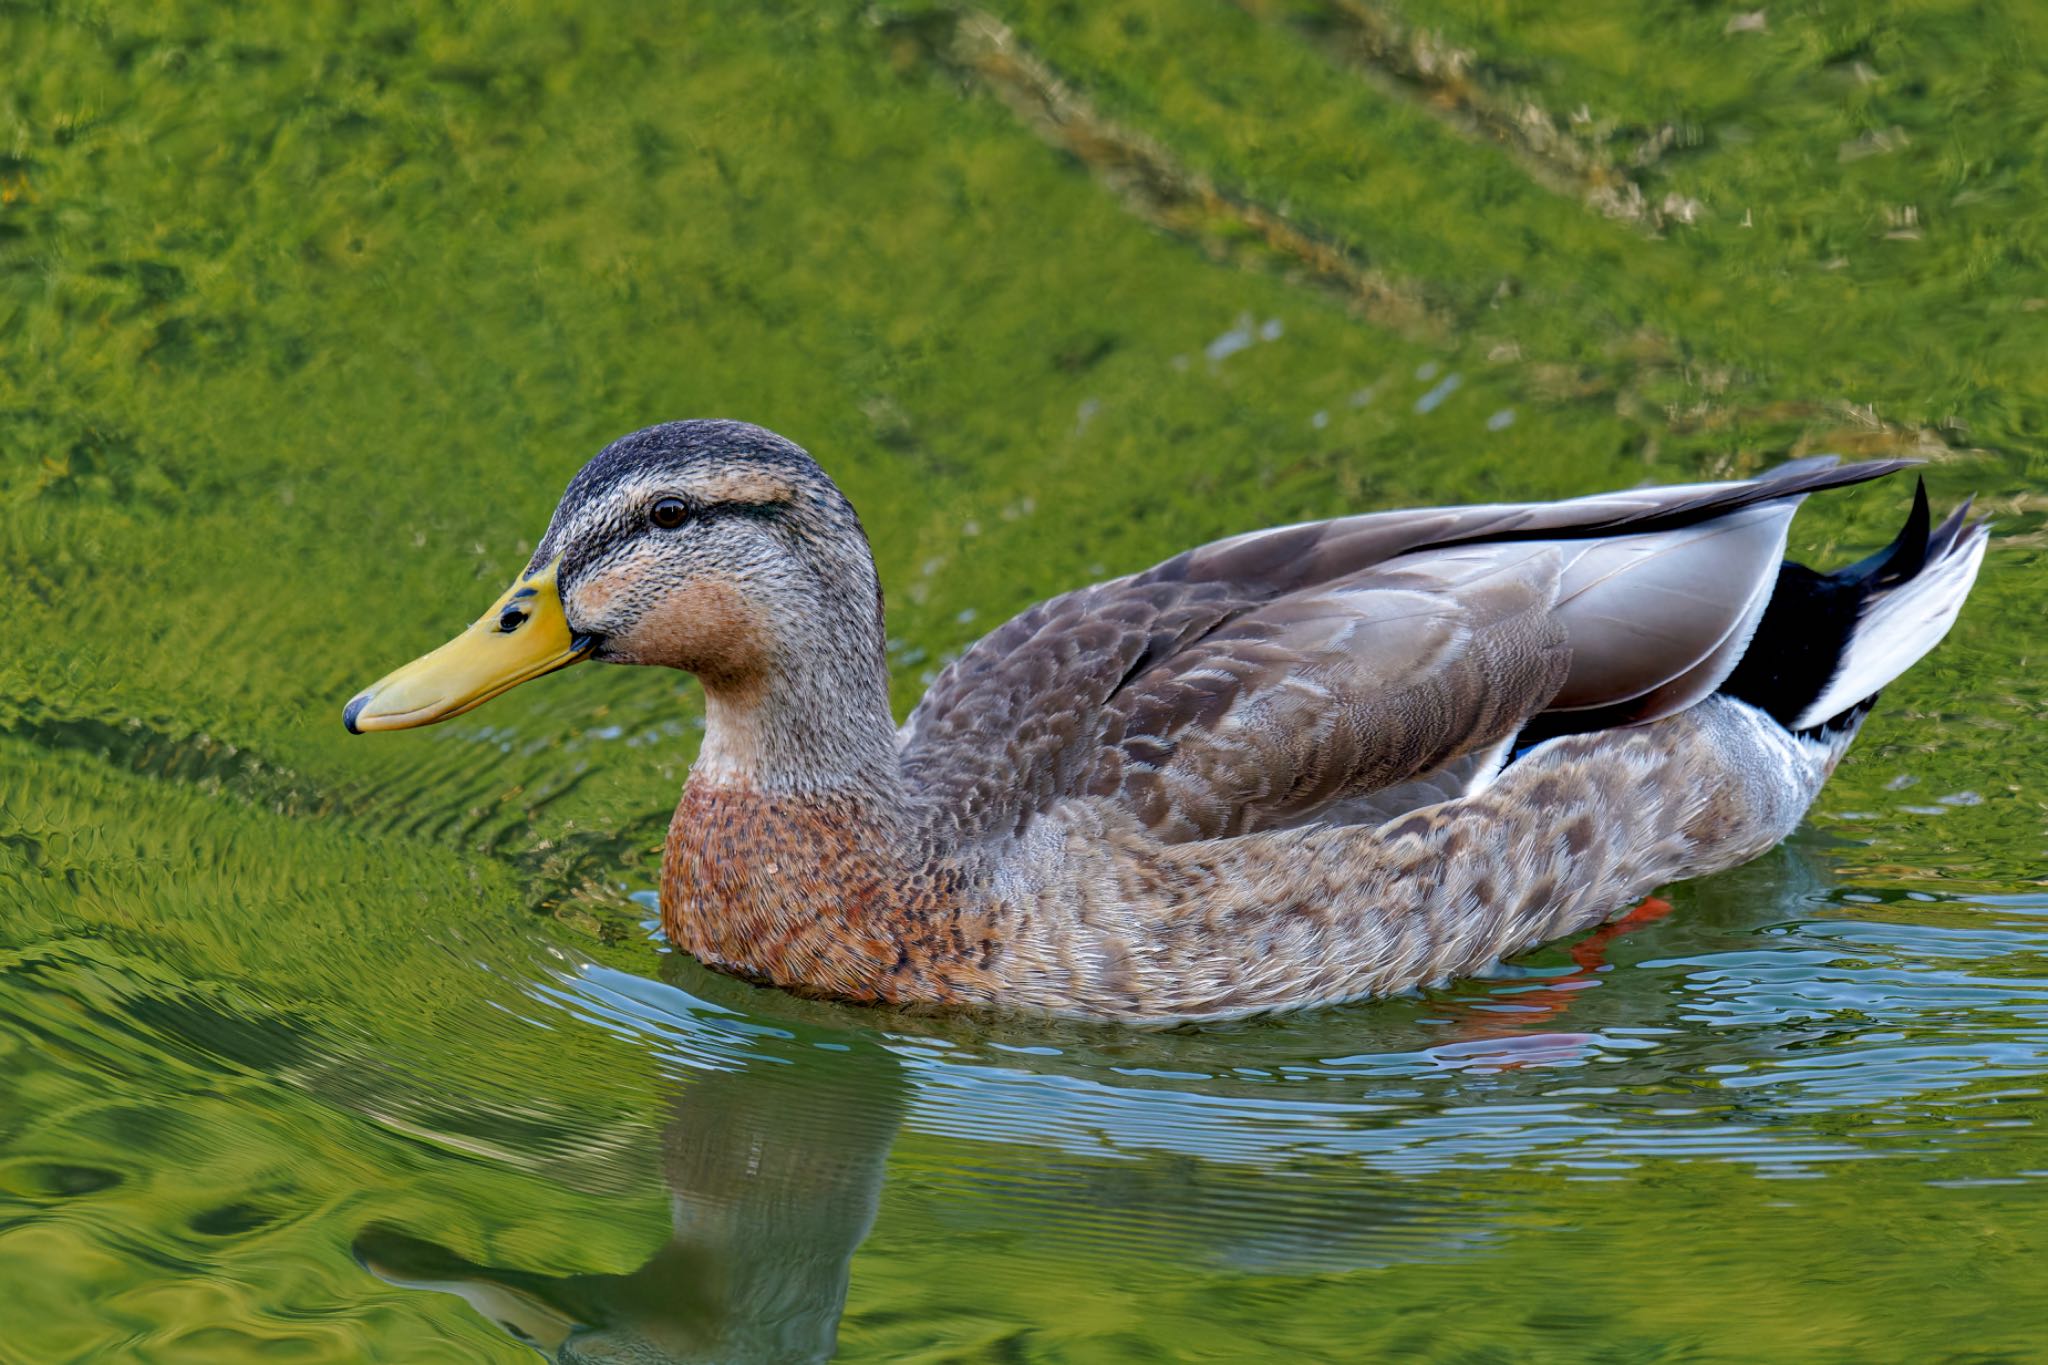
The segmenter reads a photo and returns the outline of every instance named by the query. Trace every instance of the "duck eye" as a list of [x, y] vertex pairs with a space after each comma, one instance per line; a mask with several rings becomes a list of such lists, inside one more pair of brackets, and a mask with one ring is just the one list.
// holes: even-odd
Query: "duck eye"
[[660, 529], [671, 530], [679, 527], [688, 519], [689, 509], [680, 498], [666, 497], [655, 502], [650, 513], [650, 518], [653, 524]]

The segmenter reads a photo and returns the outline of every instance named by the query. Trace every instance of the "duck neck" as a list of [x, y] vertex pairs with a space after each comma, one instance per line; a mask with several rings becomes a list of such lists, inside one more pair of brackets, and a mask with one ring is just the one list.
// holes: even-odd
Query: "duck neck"
[[785, 674], [744, 694], [710, 684], [705, 743], [676, 811], [665, 851], [661, 897], [665, 929], [672, 943], [709, 964], [777, 984], [858, 999], [883, 1000], [899, 952], [889, 925], [904, 893], [901, 786], [878, 649], [872, 662], [842, 658], [811, 672]]
[[891, 718], [880, 595], [864, 551], [778, 603], [772, 640], [729, 673], [697, 669], [707, 697], [706, 735], [669, 832], [662, 877], [663, 921], [671, 942], [709, 964], [774, 983], [854, 999], [896, 999], [904, 990], [941, 990], [906, 970], [901, 936], [905, 909], [937, 913], [940, 890], [920, 875], [927, 858], [915, 845]]
[[878, 612], [870, 625], [856, 634], [831, 631], [806, 632], [804, 639], [828, 642], [817, 646], [804, 643], [778, 653], [773, 665], [745, 678], [704, 677], [707, 732], [690, 776], [691, 789], [723, 788], [791, 802], [852, 801], [887, 817], [901, 809], [901, 784]]

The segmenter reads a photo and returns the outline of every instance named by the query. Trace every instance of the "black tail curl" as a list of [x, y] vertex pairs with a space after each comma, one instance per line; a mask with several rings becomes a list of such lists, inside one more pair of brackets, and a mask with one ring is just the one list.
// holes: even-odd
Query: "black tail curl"
[[[1873, 602], [1909, 582], [1953, 550], [1968, 525], [1969, 500], [1934, 528], [1924, 481], [1918, 479], [1909, 517], [1897, 537], [1885, 549], [1826, 575], [1792, 561], [1784, 561], [1765, 612], [1746, 651], [1719, 691], [1755, 706], [1792, 730], [1805, 710], [1824, 694], [1843, 662], [1851, 640]], [[1876, 698], [1875, 691], [1844, 710], [1803, 728], [1799, 733], [1824, 733], [1859, 720]]]

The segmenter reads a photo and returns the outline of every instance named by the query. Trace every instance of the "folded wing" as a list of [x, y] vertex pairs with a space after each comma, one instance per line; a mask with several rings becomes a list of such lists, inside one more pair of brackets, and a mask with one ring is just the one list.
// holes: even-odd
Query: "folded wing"
[[1454, 774], [1485, 780], [1493, 752], [1513, 738], [1647, 722], [1694, 704], [1733, 670], [1771, 595], [1790, 519], [1805, 492], [1888, 474], [1897, 462], [1848, 466], [1805, 460], [1755, 481], [1642, 490], [1558, 503], [1382, 513], [1255, 533], [1195, 549], [1139, 575], [1071, 593], [1034, 607], [976, 644], [938, 680], [901, 732], [905, 777], [937, 825], [958, 833], [1017, 833], [1060, 800], [1112, 802], [1163, 840], [1200, 839], [1378, 812], [1370, 796], [1407, 784], [1428, 793]]

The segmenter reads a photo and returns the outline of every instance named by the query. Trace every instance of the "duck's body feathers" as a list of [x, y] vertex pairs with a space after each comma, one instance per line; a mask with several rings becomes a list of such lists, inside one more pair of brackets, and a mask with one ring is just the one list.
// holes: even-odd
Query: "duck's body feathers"
[[[1807, 463], [1751, 483], [1656, 490], [1549, 505], [1383, 514], [1238, 538], [1183, 555], [1155, 570], [1044, 602], [984, 639], [941, 678], [901, 732], [903, 771], [928, 839], [987, 869], [997, 996], [1015, 1005], [1128, 1018], [1208, 1017], [1381, 994], [1476, 971], [1502, 956], [1598, 921], [1664, 882], [1739, 864], [1788, 835], [1847, 746], [1867, 707], [1855, 706], [1941, 638], [1975, 573], [1986, 535], [1956, 518], [1929, 539], [1923, 502], [1894, 549], [1825, 579], [1781, 560], [1788, 523], [1807, 491], [1889, 474], [1898, 465]], [[1771, 657], [1831, 610], [1823, 663], [1751, 700], [1728, 686], [1761, 630]], [[1916, 627], [1904, 641], [1872, 636], [1908, 614]], [[1818, 603], [1800, 599], [1801, 574], [1823, 583]], [[1819, 707], [1835, 720], [1820, 730], [1806, 714]]]

